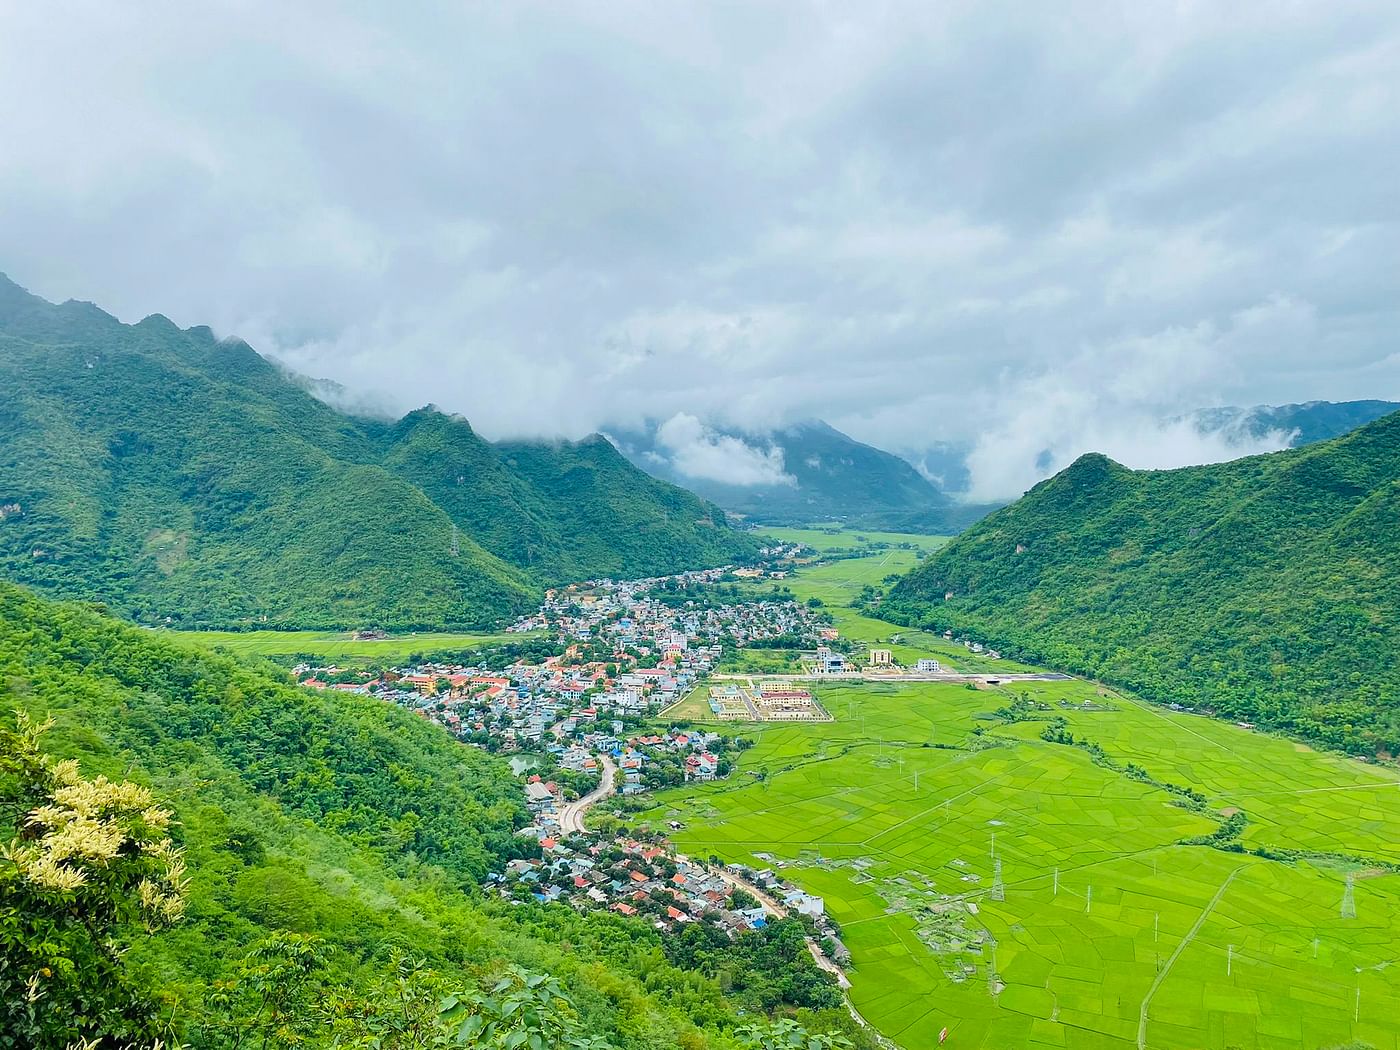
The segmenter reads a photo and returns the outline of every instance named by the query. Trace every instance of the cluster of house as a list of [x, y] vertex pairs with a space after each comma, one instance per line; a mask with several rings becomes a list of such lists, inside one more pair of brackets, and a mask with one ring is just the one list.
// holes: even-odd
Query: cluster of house
[[772, 870], [754, 872], [738, 864], [720, 869], [671, 852], [667, 847], [630, 838], [596, 841], [579, 836], [563, 839], [543, 827], [530, 827], [520, 833], [538, 838], [541, 858], [510, 860], [501, 874], [492, 877], [503, 897], [513, 901], [565, 902], [579, 909], [603, 908], [625, 916], [642, 916], [664, 933], [694, 922], [710, 922], [734, 937], [748, 930], [762, 929], [775, 915], [798, 914], [812, 918], [819, 936], [832, 938], [838, 961], [849, 958], [825, 912], [823, 900], [782, 881]]
[[[989, 649], [981, 643], [965, 638], [962, 643], [967, 650], [975, 654], [984, 655], [991, 659], [1001, 659], [1001, 653], [994, 649]], [[946, 630], [943, 635], [944, 639], [950, 641], [954, 640], [954, 631]]]
[[513, 900], [564, 901], [578, 908], [605, 908], [625, 916], [644, 915], [658, 930], [671, 931], [684, 924], [699, 921], [712, 921], [731, 935], [765, 927], [768, 917], [762, 905], [736, 906], [733, 900], [735, 885], [710, 868], [658, 846], [629, 839], [576, 845], [547, 836], [540, 840], [542, 857], [537, 860], [520, 859], [509, 862], [497, 880], [502, 896]]
[[[301, 665], [295, 669], [302, 685], [371, 694], [414, 711], [462, 739], [504, 752], [527, 751], [549, 753], [568, 772], [597, 772], [596, 754], [611, 754], [619, 758], [628, 794], [643, 790], [642, 768], [653, 755], [685, 748], [684, 778], [704, 781], [717, 775], [721, 760], [701, 738], [678, 745], [674, 737], [639, 747], [625, 732], [683, 696], [709, 675], [725, 646], [796, 634], [813, 639], [835, 635], [814, 611], [791, 601], [730, 602], [683, 598], [694, 587], [719, 582], [729, 569], [712, 569], [631, 581], [595, 580], [549, 591], [538, 613], [513, 625], [518, 631], [546, 629], [552, 633], [563, 652], [539, 662], [518, 661], [504, 667], [433, 663], [353, 675], [336, 667]], [[657, 597], [669, 591], [670, 602]]]
[[510, 626], [512, 631], [549, 630], [562, 642], [609, 643], [619, 650], [644, 646], [666, 656], [683, 655], [695, 646], [719, 647], [725, 640], [741, 646], [787, 635], [816, 637], [827, 627], [817, 612], [787, 599], [735, 602], [687, 600], [679, 604], [662, 600], [660, 593], [666, 590], [684, 592], [694, 587], [715, 583], [737, 570], [719, 568], [630, 581], [594, 580], [548, 591], [540, 610]]

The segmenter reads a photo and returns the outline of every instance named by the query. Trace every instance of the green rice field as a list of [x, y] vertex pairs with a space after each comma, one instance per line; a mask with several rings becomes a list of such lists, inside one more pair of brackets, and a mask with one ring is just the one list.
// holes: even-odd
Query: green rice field
[[761, 533], [787, 543], [802, 543], [820, 552], [857, 549], [876, 545], [909, 546], [925, 557], [947, 543], [951, 537], [907, 533], [885, 532], [840, 528], [833, 526], [814, 525], [804, 528], [763, 527]]
[[165, 632], [166, 636], [207, 648], [223, 649], [240, 656], [259, 656], [282, 661], [305, 657], [344, 663], [390, 663], [407, 659], [411, 654], [479, 648], [535, 636], [530, 634], [427, 632], [393, 636], [382, 640], [356, 640], [347, 632], [293, 631], [260, 631], [238, 632], [212, 631]]
[[[851, 1001], [864, 1017], [904, 1048], [933, 1048], [946, 1025], [950, 1047], [1180, 1048], [1225, 1047], [1313, 1050], [1358, 1040], [1382, 1050], [1400, 1050], [1400, 873], [1400, 771], [1310, 749], [1293, 741], [1150, 705], [1082, 681], [1050, 681], [979, 690], [948, 683], [836, 684], [816, 687], [835, 724], [719, 724], [758, 741], [728, 780], [663, 793], [640, 819], [657, 827], [678, 819], [685, 828], [670, 834], [681, 851], [769, 868], [823, 898], [853, 956]], [[816, 592], [832, 607], [878, 570], [871, 558], [816, 565], [787, 581], [801, 597]], [[948, 643], [853, 614], [837, 620], [847, 634], [900, 635], [905, 650], [952, 657]], [[1046, 706], [1020, 722], [994, 716], [1019, 694]], [[1241, 833], [1218, 846], [1185, 843], [1215, 832], [1242, 813]], [[1077, 740], [1101, 750], [1041, 738], [1056, 717]], [[1200, 792], [1204, 803], [1192, 803], [1167, 784]]]

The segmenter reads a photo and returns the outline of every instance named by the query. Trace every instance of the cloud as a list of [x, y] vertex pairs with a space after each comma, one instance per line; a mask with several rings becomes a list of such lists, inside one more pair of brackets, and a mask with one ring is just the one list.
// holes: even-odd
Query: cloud
[[1276, 297], [1235, 312], [1223, 327], [1208, 323], [1125, 338], [1112, 344], [1087, 347], [1050, 370], [1004, 377], [997, 399], [1001, 409], [979, 435], [966, 460], [972, 483], [965, 497], [973, 503], [1013, 499], [1042, 478], [1063, 468], [1087, 451], [1100, 451], [1132, 468], [1157, 469], [1219, 461], [1287, 447], [1291, 435], [1280, 431], [1255, 436], [1229, 423], [1205, 430], [1197, 419], [1172, 414], [1174, 405], [1215, 405], [1218, 391], [1239, 384], [1251, 373], [1267, 370], [1274, 356], [1286, 358], [1315, 339], [1316, 315], [1307, 305]]
[[[859, 439], [925, 459], [945, 442], [976, 447], [974, 491], [1007, 495], [1092, 441], [1144, 460], [1153, 447], [1182, 462], [1232, 451], [1176, 432], [1169, 421], [1210, 405], [1400, 396], [1400, 202], [1392, 176], [1400, 157], [1400, 9], [1391, 3], [1122, 5], [882, 4], [842, 7], [607, 4], [374, 8], [251, 1], [178, 10], [78, 4], [56, 48], [48, 9], [11, 4], [0, 18], [0, 269], [47, 298], [89, 298], [131, 321], [153, 312], [243, 337], [263, 352], [394, 412], [434, 401], [492, 436], [571, 436], [680, 414], [755, 431], [822, 417]], [[1132, 439], [1159, 425], [1163, 438], [1136, 449]]]
[[734, 436], [716, 433], [691, 414], [678, 413], [660, 425], [656, 434], [657, 445], [668, 453], [671, 467], [684, 477], [746, 487], [765, 485], [797, 485], [796, 479], [785, 471], [783, 450], [777, 446], [760, 449]]

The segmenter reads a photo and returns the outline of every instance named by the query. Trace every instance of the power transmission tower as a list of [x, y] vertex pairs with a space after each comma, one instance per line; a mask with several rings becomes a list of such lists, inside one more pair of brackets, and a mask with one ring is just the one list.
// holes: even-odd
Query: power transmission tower
[[459, 532], [458, 527], [454, 523], [452, 527], [451, 543], [450, 552], [453, 557], [458, 557], [460, 553], [459, 542]]
[[1356, 918], [1356, 908], [1354, 896], [1354, 876], [1351, 872], [1346, 877], [1344, 895], [1342, 900], [1340, 912], [1342, 918], [1351, 919]]
[[1089, 884], [1086, 888], [1086, 903], [1085, 912], [1086, 914], [1091, 912], [1092, 902], [1092, 886]]
[[992, 886], [990, 892], [990, 899], [997, 901], [1005, 901], [1005, 895], [1002, 868], [1002, 861], [998, 858], [994, 864], [994, 874]]
[[1059, 871], [1057, 866], [1054, 870], [1052, 896], [1057, 896], [1059, 887]]

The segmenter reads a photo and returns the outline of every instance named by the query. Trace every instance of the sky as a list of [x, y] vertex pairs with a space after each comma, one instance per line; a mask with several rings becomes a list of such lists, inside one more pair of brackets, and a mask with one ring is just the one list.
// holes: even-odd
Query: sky
[[1245, 446], [1180, 420], [1199, 407], [1400, 395], [1400, 5], [1393, 3], [615, 3], [358, 5], [347, 3], [69, 4], [0, 5], [0, 271], [47, 299], [90, 299], [129, 322], [154, 312], [241, 338], [300, 372], [340, 383], [349, 402], [395, 412], [434, 402], [494, 437], [571, 436], [652, 419], [667, 426], [664, 447], [703, 470], [759, 480], [785, 476], [760, 441], [725, 440], [719, 426], [756, 432], [811, 417], [910, 457], [946, 441], [967, 447], [974, 499], [1008, 498], [1090, 449], [1145, 468], [1209, 461], [1281, 444], [1281, 434]]

